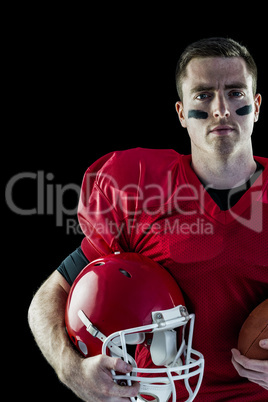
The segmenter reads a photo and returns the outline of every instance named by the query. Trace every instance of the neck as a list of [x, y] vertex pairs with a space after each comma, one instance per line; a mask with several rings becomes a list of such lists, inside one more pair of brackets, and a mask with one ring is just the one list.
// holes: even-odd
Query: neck
[[218, 189], [229, 189], [243, 184], [253, 175], [256, 169], [256, 163], [253, 158], [252, 149], [251, 152], [246, 154], [233, 155], [230, 157], [221, 157], [218, 155], [212, 155], [210, 159], [207, 154], [202, 159], [202, 155], [198, 154], [192, 153], [192, 167], [193, 169], [204, 185]]

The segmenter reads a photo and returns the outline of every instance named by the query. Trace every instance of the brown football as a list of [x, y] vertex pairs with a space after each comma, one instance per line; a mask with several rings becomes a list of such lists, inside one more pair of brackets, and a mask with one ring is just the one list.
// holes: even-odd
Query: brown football
[[259, 345], [259, 341], [263, 339], [268, 339], [268, 299], [266, 299], [253, 310], [248, 317], [242, 326], [239, 334], [238, 341], [238, 349], [240, 353], [251, 359], [268, 360], [268, 350], [263, 349]]

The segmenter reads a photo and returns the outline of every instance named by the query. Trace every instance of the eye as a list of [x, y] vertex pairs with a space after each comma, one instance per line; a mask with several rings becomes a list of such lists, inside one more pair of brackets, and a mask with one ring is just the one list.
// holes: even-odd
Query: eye
[[209, 94], [203, 93], [202, 93], [196, 96], [197, 101], [198, 100], [207, 100], [205, 99], [209, 98]]
[[240, 98], [244, 96], [244, 93], [240, 91], [231, 91], [229, 94], [229, 96], [236, 98]]

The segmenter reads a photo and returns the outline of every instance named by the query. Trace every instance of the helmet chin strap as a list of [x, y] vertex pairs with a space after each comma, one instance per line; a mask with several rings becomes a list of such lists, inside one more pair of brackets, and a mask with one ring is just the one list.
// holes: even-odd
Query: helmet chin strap
[[80, 319], [86, 327], [86, 329], [92, 336], [97, 338], [104, 342], [106, 338], [106, 336], [99, 331], [92, 323], [88, 318], [85, 313], [81, 310], [79, 310], [78, 313], [78, 315]]
[[[82, 310], [78, 310], [78, 315], [81, 320], [86, 327], [87, 331], [94, 337], [98, 338], [99, 339], [103, 342], [108, 338], [103, 334], [95, 327]], [[107, 346], [111, 353], [112, 357], [119, 357], [126, 358], [125, 362], [126, 361], [128, 361], [133, 367], [137, 367], [136, 363], [132, 356], [131, 357], [128, 353], [125, 357], [123, 351], [120, 347], [118, 347], [116, 343], [110, 340], [107, 345]]]

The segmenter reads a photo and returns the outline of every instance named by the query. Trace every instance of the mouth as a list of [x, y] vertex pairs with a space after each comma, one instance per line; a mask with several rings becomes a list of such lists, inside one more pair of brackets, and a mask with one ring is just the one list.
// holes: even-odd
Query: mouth
[[215, 135], [227, 135], [234, 131], [234, 128], [230, 126], [226, 125], [221, 125], [217, 126], [211, 130], [209, 132]]

